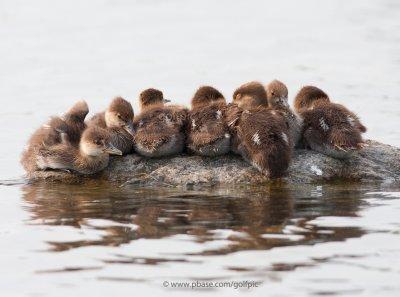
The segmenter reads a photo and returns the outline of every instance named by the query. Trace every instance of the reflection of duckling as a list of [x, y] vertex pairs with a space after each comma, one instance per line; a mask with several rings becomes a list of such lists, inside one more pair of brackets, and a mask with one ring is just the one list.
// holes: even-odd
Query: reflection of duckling
[[89, 126], [97, 126], [106, 129], [110, 134], [110, 141], [113, 146], [122, 151], [123, 155], [129, 153], [133, 150], [133, 135], [134, 137], [133, 120], [134, 114], [133, 109], [130, 103], [124, 99], [120, 97], [114, 98], [109, 106], [105, 112], [99, 113], [93, 116], [88, 123]]
[[304, 139], [307, 146], [314, 150], [333, 157], [341, 159], [350, 157], [355, 151], [359, 150], [365, 146], [361, 134], [366, 132], [366, 128], [361, 123], [357, 116], [342, 105], [331, 103], [328, 95], [317, 87], [307, 86], [300, 90], [295, 99], [295, 107], [297, 111], [303, 118], [304, 123], [303, 134]]
[[135, 146], [135, 150], [140, 154], [147, 157], [162, 157], [181, 153], [184, 149], [185, 145], [185, 137], [184, 130], [187, 120], [187, 110], [182, 107], [174, 105], [167, 106], [163, 104], [170, 101], [163, 98], [163, 93], [155, 89], [147, 89], [140, 94], [140, 99], [141, 112], [134, 120], [134, 124], [136, 132], [134, 138]]
[[274, 80], [266, 86], [266, 90], [268, 98], [269, 107], [273, 109], [278, 110], [283, 114], [289, 126], [289, 133], [292, 143], [294, 147], [298, 144], [301, 137], [302, 121], [297, 115], [290, 107], [288, 101], [288, 90], [285, 84], [277, 80]]
[[35, 131], [29, 140], [27, 145], [22, 155], [21, 163], [26, 171], [31, 172], [37, 169], [36, 163], [34, 160], [39, 150], [45, 147], [50, 146], [64, 142], [67, 142], [73, 145], [77, 146], [79, 142], [82, 133], [86, 126], [84, 120], [89, 111], [85, 101], [79, 101], [66, 113], [61, 117], [54, 116], [45, 124]]
[[226, 102], [222, 94], [214, 88], [209, 86], [203, 86], [198, 89], [192, 99], [192, 108], [189, 112], [188, 120], [187, 139], [188, 149], [197, 154], [207, 156], [216, 156], [228, 153], [230, 149], [230, 134], [225, 120]]
[[108, 132], [102, 128], [96, 127], [89, 127], [83, 133], [78, 148], [67, 143], [58, 144], [48, 147], [42, 148], [35, 157], [35, 161], [39, 170], [44, 170], [48, 169], [71, 170], [83, 174], [92, 174], [102, 170], [107, 167], [109, 160], [109, 154], [123, 155], [121, 151], [112, 146]]
[[[291, 141], [288, 135], [288, 126], [285, 119], [281, 113], [271, 109], [267, 108], [268, 104], [266, 93], [263, 87], [264, 92], [259, 92], [259, 84], [253, 84], [254, 91], [246, 85], [245, 89], [241, 87], [234, 92], [234, 103], [239, 101], [237, 105], [247, 108], [240, 113], [240, 106], [231, 106], [230, 109], [235, 111], [229, 114], [228, 118], [236, 117], [234, 125], [237, 137], [237, 151], [241, 154], [244, 159], [250, 163], [261, 172], [271, 178], [281, 177], [285, 174], [290, 162], [292, 150]], [[253, 94], [264, 94], [259, 96]]]

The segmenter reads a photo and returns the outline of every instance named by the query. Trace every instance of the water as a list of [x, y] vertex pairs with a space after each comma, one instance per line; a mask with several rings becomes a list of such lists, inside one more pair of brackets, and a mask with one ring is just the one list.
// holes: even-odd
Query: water
[[[26, 184], [18, 159], [27, 138], [49, 115], [62, 113], [76, 100], [83, 98], [88, 102], [93, 113], [104, 108], [113, 96], [121, 95], [132, 101], [137, 111], [137, 95], [144, 88], [153, 86], [162, 89], [167, 97], [185, 105], [200, 84], [215, 84], [228, 99], [237, 85], [255, 78], [264, 82], [277, 78], [288, 84], [291, 99], [302, 85], [315, 84], [327, 91], [336, 102], [343, 103], [358, 113], [369, 130], [366, 137], [399, 146], [400, 138], [398, 133], [400, 69], [400, 3], [394, 0], [354, 1], [185, 1], [21, 1], [3, 0], [0, 5], [0, 192], [0, 292], [2, 296], [52, 296], [129, 294], [154, 296], [175, 295], [209, 295], [296, 296], [319, 295], [362, 296], [398, 296], [400, 273], [400, 186], [393, 184], [326, 184], [220, 188], [192, 191], [173, 189], [145, 189], [107, 184], [78, 185]], [[225, 288], [190, 289], [192, 285], [205, 285], [208, 281], [216, 285], [226, 282]], [[251, 288], [233, 288], [245, 282], [255, 285]], [[178, 283], [189, 288], [173, 288]]]

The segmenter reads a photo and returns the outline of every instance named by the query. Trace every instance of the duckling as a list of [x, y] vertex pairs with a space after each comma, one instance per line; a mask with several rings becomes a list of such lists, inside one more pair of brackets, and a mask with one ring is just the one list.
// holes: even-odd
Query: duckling
[[239, 151], [244, 159], [255, 167], [259, 171], [270, 178], [279, 178], [285, 175], [290, 164], [292, 153], [292, 147], [289, 135], [287, 124], [282, 115], [273, 112], [273, 110], [261, 107], [243, 112], [238, 127], [238, 137], [240, 141]]
[[141, 112], [134, 120], [135, 134], [134, 140], [136, 152], [147, 157], [163, 157], [181, 153], [185, 147], [185, 135], [184, 131], [187, 121], [187, 109], [176, 105], [165, 105], [169, 100], [165, 99], [162, 92], [156, 89], [151, 88], [143, 91], [140, 95], [139, 100]]
[[231, 151], [236, 154], [243, 155], [243, 152], [239, 151], [240, 142], [237, 131], [237, 125], [243, 111], [246, 110], [253, 109], [260, 106], [264, 107], [268, 107], [267, 93], [263, 85], [259, 82], [255, 81], [251, 81], [242, 85], [234, 91], [233, 96], [233, 103], [228, 104], [226, 117], [231, 136]]
[[216, 156], [228, 153], [230, 149], [230, 133], [225, 119], [226, 103], [224, 96], [216, 89], [209, 86], [202, 86], [197, 90], [192, 99], [191, 102], [192, 107], [188, 114], [187, 137], [187, 145], [189, 150], [194, 153], [205, 156]]
[[300, 117], [290, 108], [288, 101], [288, 90], [285, 84], [277, 80], [272, 80], [266, 87], [266, 91], [268, 99], [268, 103], [270, 108], [281, 111], [285, 118], [289, 126], [289, 133], [293, 147], [297, 147], [301, 139], [302, 125], [302, 121]]
[[110, 141], [110, 135], [107, 130], [95, 126], [89, 127], [83, 132], [78, 148], [68, 143], [62, 143], [51, 146], [41, 148], [35, 157], [35, 161], [39, 170], [45, 170], [50, 169], [70, 171], [86, 175], [93, 174], [102, 170], [108, 166], [109, 154], [122, 155], [122, 152], [113, 146]]
[[366, 132], [366, 127], [362, 124], [357, 116], [342, 105], [333, 103], [325, 92], [318, 88], [313, 86], [304, 86], [295, 97], [295, 106], [296, 110], [303, 119], [303, 134], [304, 140], [307, 146], [314, 150], [338, 159], [345, 159], [350, 157], [357, 151], [366, 146], [362, 138], [362, 133]]
[[261, 106], [267, 107], [268, 103], [266, 90], [262, 84], [256, 81], [252, 81], [242, 85], [234, 91], [233, 97], [233, 101], [236, 105], [244, 110], [252, 109], [256, 107]]
[[134, 116], [134, 112], [131, 104], [127, 101], [121, 97], [115, 97], [112, 101], [105, 112], [98, 113], [91, 118], [88, 123], [88, 126], [97, 126], [106, 129], [110, 134], [110, 140], [112, 145], [121, 151], [124, 155], [132, 152], [134, 145], [133, 141], [134, 133], [133, 120]]
[[228, 114], [228, 122], [235, 133], [236, 139], [236, 149], [247, 162], [251, 164], [262, 173], [272, 178], [278, 178], [285, 175], [291, 160], [292, 150], [292, 146], [287, 123], [283, 114], [268, 107], [268, 101], [265, 89], [260, 83], [251, 83], [251, 86], [255, 89], [249, 88], [249, 84], [240, 87], [234, 92], [233, 105], [231, 105]]
[[86, 126], [84, 122], [85, 118], [89, 111], [87, 103], [84, 101], [80, 101], [73, 105], [62, 117], [56, 116], [51, 117], [49, 121], [43, 125], [33, 133], [29, 140], [27, 145], [22, 154], [21, 159], [21, 163], [25, 170], [29, 172], [35, 171], [38, 168], [34, 159], [38, 152], [41, 148], [63, 143], [68, 143], [75, 146], [79, 144], [80, 137]]

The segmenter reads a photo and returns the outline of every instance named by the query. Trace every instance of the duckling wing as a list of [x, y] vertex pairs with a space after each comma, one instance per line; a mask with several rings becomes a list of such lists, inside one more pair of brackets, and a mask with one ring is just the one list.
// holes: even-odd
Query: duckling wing
[[269, 110], [260, 110], [247, 112], [242, 115], [238, 129], [238, 134], [241, 141], [242, 150], [246, 153], [245, 159], [247, 158], [249, 162], [261, 172], [271, 177], [279, 177], [285, 174], [289, 165], [291, 158], [292, 148], [288, 132], [287, 126], [284, 120], [281, 116], [272, 114]]
[[189, 144], [197, 146], [197, 145], [201, 146], [212, 143], [220, 139], [225, 138], [229, 136], [229, 130], [228, 126], [226, 122], [226, 104], [214, 104], [202, 108], [194, 109], [189, 112], [188, 133], [188, 142]]
[[345, 151], [358, 149], [363, 141], [361, 135], [361, 130], [357, 123], [355, 118], [348, 119], [352, 115], [344, 106], [337, 104], [327, 103], [302, 113], [304, 120], [304, 137], [307, 143], [312, 147], [316, 145], [323, 145], [335, 150]]
[[38, 168], [42, 170], [49, 169], [60, 169], [75, 170], [75, 165], [76, 159], [78, 155], [78, 151], [74, 146], [62, 144], [59, 144], [48, 147], [41, 148], [38, 152], [36, 156], [36, 161]]

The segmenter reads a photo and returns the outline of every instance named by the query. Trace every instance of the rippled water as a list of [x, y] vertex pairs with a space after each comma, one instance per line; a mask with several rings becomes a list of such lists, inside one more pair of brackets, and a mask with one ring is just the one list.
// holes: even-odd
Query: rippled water
[[[277, 77], [288, 84], [291, 99], [303, 84], [316, 84], [328, 92], [334, 100], [357, 112], [369, 130], [367, 137], [398, 146], [400, 66], [400, 3], [395, 0], [368, 1], [320, 0], [288, 1], [197, 1], [193, 0], [147, 1], [26, 1], [2, 0], [0, 6], [0, 197], [0, 294], [6, 296], [108, 296], [112, 294], [145, 296], [182, 295], [209, 295], [296, 296], [319, 295], [362, 296], [398, 296], [400, 292], [400, 184], [327, 184], [297, 185], [283, 184], [248, 187], [216, 188], [192, 191], [180, 189], [145, 189], [104, 183], [87, 185], [28, 184], [18, 163], [19, 156], [28, 137], [49, 115], [62, 113], [76, 100], [83, 98], [88, 101], [92, 114], [104, 108], [112, 96], [121, 95], [132, 101], [137, 112], [136, 96], [142, 89], [152, 86], [162, 89], [167, 97], [185, 105], [200, 84], [215, 84], [229, 99], [235, 87], [246, 81], [257, 79], [265, 82]], [[225, 288], [197, 288], [210, 283]]]

